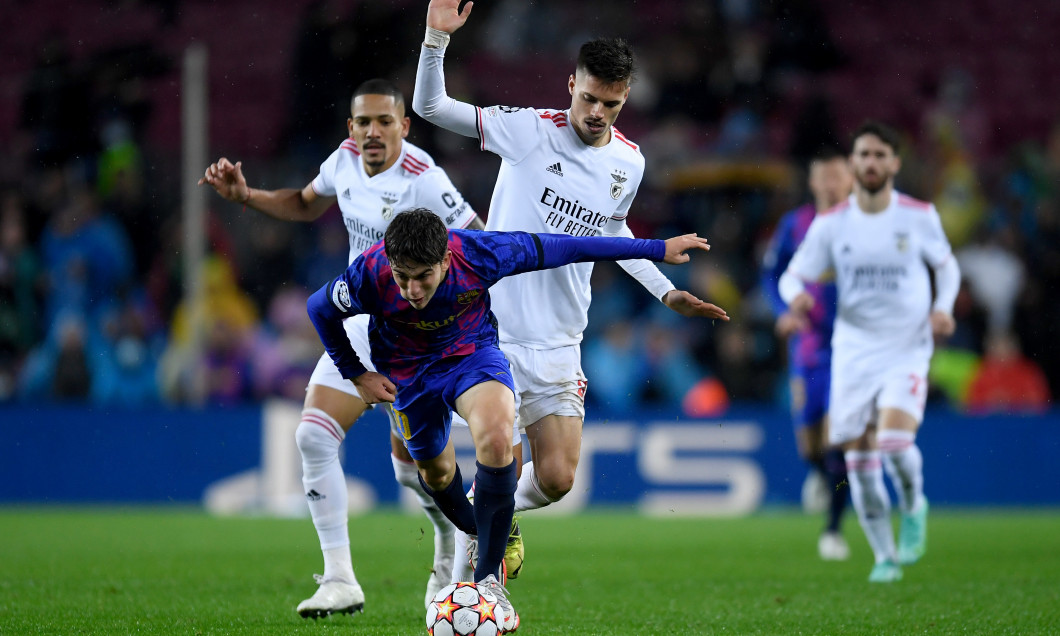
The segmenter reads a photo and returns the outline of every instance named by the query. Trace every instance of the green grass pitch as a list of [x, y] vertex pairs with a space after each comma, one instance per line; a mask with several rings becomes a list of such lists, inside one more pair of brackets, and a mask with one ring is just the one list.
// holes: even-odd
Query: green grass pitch
[[[920, 564], [906, 568], [904, 581], [888, 585], [866, 583], [872, 557], [853, 516], [845, 524], [854, 557], [846, 563], [823, 563], [816, 558], [818, 519], [793, 512], [768, 512], [742, 519], [650, 519], [617, 512], [596, 512], [565, 518], [528, 514], [522, 520], [528, 558], [521, 578], [510, 582], [511, 599], [522, 617], [522, 635], [660, 634], [1060, 634], [1060, 514], [1056, 511], [932, 511], [928, 553]], [[424, 634], [422, 597], [434, 544], [425, 518], [386, 511], [353, 518], [354, 564], [367, 596], [365, 613], [311, 621], [296, 616], [294, 606], [315, 589], [310, 574], [322, 571], [315, 535], [309, 520], [217, 519], [191, 509], [48, 509], [0, 508], [0, 634]]]

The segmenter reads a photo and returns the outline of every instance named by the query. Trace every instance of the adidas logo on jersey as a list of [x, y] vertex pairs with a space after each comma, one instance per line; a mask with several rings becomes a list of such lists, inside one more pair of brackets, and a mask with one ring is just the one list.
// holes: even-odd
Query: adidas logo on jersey
[[547, 171], [562, 177], [563, 174], [560, 162], [559, 162], [545, 168]]
[[312, 488], [306, 495], [307, 499], [311, 501], [318, 501], [327, 497], [319, 493]]
[[351, 194], [349, 189], [348, 188], [342, 193], [342, 197], [346, 199], [352, 199]]

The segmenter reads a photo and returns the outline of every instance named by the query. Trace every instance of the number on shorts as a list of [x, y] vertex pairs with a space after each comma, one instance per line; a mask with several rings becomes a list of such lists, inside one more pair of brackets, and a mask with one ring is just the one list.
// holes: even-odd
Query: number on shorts
[[400, 430], [402, 437], [406, 440], [411, 439], [411, 433], [408, 416], [402, 412], [396, 409], [393, 409], [397, 425]]

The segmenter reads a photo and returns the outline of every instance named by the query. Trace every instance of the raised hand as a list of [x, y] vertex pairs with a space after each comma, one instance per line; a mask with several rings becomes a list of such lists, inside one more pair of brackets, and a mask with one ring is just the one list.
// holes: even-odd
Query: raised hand
[[723, 309], [700, 299], [685, 290], [670, 290], [662, 299], [663, 303], [675, 312], [688, 317], [702, 317], [729, 321], [729, 317]]
[[665, 241], [666, 247], [664, 262], [671, 264], [680, 264], [688, 262], [691, 258], [685, 252], [691, 249], [700, 249], [704, 251], [710, 251], [710, 246], [706, 238], [702, 238], [693, 233], [672, 238]]
[[363, 401], [367, 404], [371, 404], [383, 402], [393, 403], [396, 398], [396, 386], [385, 376], [376, 372], [366, 371], [365, 373], [353, 379], [353, 381], [359, 392]]
[[431, 0], [428, 7], [427, 22], [428, 27], [451, 34], [464, 25], [472, 9], [473, 2], [467, 2], [461, 12], [460, 7], [461, 0]]
[[223, 197], [228, 200], [239, 203], [245, 203], [251, 193], [241, 170], [241, 162], [231, 163], [227, 158], [222, 157], [215, 163], [210, 165], [206, 170], [203, 178], [198, 181], [198, 185], [209, 184]]

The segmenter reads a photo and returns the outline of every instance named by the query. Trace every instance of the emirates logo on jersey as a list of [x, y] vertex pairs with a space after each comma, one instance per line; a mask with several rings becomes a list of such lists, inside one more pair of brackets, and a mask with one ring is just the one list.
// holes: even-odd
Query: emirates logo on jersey
[[381, 198], [384, 203], [382, 210], [382, 218], [386, 221], [390, 221], [394, 214], [394, 204], [396, 204], [398, 200], [392, 193], [387, 193], [383, 196]]
[[624, 184], [628, 179], [625, 172], [620, 170], [615, 170], [610, 173], [614, 181], [610, 186], [610, 195], [614, 200], [618, 200], [621, 196], [624, 190]]

